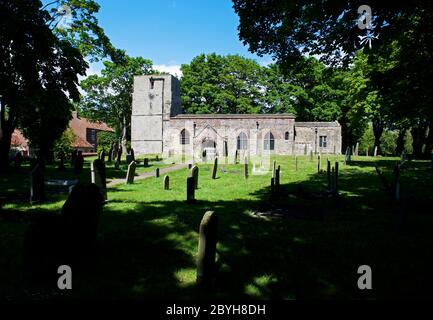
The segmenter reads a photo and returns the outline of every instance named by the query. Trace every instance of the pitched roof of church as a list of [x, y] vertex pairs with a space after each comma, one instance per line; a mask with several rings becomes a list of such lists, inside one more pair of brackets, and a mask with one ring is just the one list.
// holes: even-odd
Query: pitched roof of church
[[180, 114], [173, 117], [171, 118], [178, 119], [208, 119], [212, 118], [213, 119], [217, 118], [228, 119], [253, 119], [257, 118], [272, 119], [285, 118], [294, 119], [295, 117], [294, 115], [286, 113], [282, 114]]

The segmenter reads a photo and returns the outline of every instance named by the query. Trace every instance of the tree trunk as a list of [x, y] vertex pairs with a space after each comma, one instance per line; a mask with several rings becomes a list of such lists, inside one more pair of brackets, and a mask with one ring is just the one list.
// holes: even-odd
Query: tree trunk
[[401, 128], [399, 131], [399, 132], [396, 143], [396, 147], [395, 152], [397, 156], [402, 154], [402, 153], [404, 150], [405, 138], [407, 130], [407, 128]]
[[122, 127], [122, 135], [121, 139], [122, 153], [126, 154], [127, 152], [126, 144], [127, 140], [126, 134], [127, 134], [126, 118], [127, 117], [123, 116]]
[[428, 135], [426, 139], [426, 144], [424, 152], [424, 157], [427, 159], [431, 159], [431, 155], [433, 148], [433, 123], [431, 120], [430, 123], [428, 127]]
[[411, 132], [411, 133], [413, 140], [412, 147], [413, 145], [413, 156], [416, 158], [422, 158], [422, 149], [425, 139], [425, 135], [427, 126], [423, 125], [419, 125], [415, 127], [412, 127]]
[[384, 128], [383, 122], [381, 120], [375, 119], [377, 120], [373, 120], [373, 124], [374, 142], [374, 146], [377, 147], [377, 154], [380, 154], [381, 152], [380, 145], [380, 141]]
[[4, 170], [8, 170], [7, 169], [9, 165], [9, 155], [11, 144], [11, 139], [13, 131], [3, 128], [2, 131], [2, 136], [0, 139], [0, 171]]

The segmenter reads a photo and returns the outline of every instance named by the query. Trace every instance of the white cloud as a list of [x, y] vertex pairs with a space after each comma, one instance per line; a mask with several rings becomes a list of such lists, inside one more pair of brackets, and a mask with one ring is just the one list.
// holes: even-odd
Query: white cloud
[[158, 64], [153, 66], [154, 69], [159, 71], [161, 72], [165, 72], [177, 77], [180, 78], [182, 77], [182, 73], [180, 69], [180, 65], [174, 65]]

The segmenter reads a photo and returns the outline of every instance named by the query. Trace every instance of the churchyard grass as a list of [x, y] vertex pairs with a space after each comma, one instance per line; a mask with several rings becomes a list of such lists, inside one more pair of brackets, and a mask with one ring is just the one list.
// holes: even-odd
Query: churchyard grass
[[[248, 179], [244, 179], [244, 164], [228, 165], [221, 158], [216, 179], [212, 179], [212, 163], [199, 165], [199, 185], [195, 193], [196, 203], [186, 204], [186, 179], [189, 173], [187, 168], [169, 173], [171, 190], [163, 190], [163, 179], [150, 178], [136, 181], [131, 185], [120, 184], [108, 188], [108, 202], [104, 208], [98, 235], [98, 251], [86, 269], [73, 276], [73, 289], [60, 297], [103, 298], [195, 298], [200, 296], [195, 287], [197, 246], [200, 221], [206, 211], [215, 211], [218, 215], [217, 265], [219, 270], [214, 290], [208, 296], [223, 298], [262, 298], [267, 299], [344, 298], [367, 299], [401, 297], [411, 298], [429, 295], [426, 284], [432, 281], [433, 217], [426, 206], [433, 207], [433, 174], [427, 161], [411, 161], [401, 173], [402, 196], [411, 207], [407, 228], [402, 231], [395, 231], [393, 220], [398, 205], [385, 193], [373, 166], [377, 162], [388, 178], [398, 158], [353, 157], [350, 163], [342, 165], [343, 157], [329, 156], [332, 166], [340, 160], [338, 187], [342, 195], [339, 206], [329, 207], [326, 219], [317, 219], [316, 215], [307, 216], [311, 210], [317, 210], [321, 200], [301, 199], [288, 200], [298, 209], [308, 208], [303, 218], [267, 218], [252, 216], [253, 212], [270, 208], [273, 201], [280, 203], [281, 199], [269, 200], [271, 169], [265, 176], [253, 175], [250, 170]], [[20, 278], [23, 234], [31, 216], [39, 212], [58, 213], [67, 195], [50, 195], [46, 203], [31, 206], [28, 202], [8, 201], [3, 207], [10, 213], [7, 218], [0, 218], [0, 284], [0, 296], [21, 297], [23, 288]], [[327, 187], [327, 172], [317, 175], [317, 160], [311, 161], [309, 156], [297, 156], [299, 170], [295, 171], [295, 157], [275, 156], [276, 164], [281, 166], [280, 182], [283, 193], [295, 194], [301, 190], [305, 193], [324, 191]], [[373, 271], [373, 290], [362, 291], [357, 288], [358, 267], [364, 264], [370, 265]], [[2, 197], [28, 185], [23, 175], [17, 173], [16, 178], [1, 181]], [[50, 178], [68, 177], [68, 173], [57, 173], [54, 168], [48, 168]], [[89, 162], [86, 158], [83, 179], [90, 179]], [[143, 168], [137, 165], [137, 173], [153, 170], [157, 167]], [[326, 156], [322, 155], [322, 168], [326, 168]], [[106, 177], [117, 174], [109, 169]], [[126, 175], [126, 165], [121, 171]]]

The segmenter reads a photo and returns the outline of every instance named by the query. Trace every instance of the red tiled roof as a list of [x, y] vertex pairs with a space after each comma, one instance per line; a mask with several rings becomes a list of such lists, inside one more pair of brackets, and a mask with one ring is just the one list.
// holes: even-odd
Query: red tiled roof
[[75, 138], [72, 144], [72, 147], [75, 148], [93, 148], [93, 145], [86, 141], [80, 137], [76, 135], [75, 134]]
[[28, 143], [26, 139], [22, 133], [19, 129], [15, 129], [12, 135], [11, 140], [11, 146], [16, 147], [24, 148], [27, 149], [28, 147]]
[[83, 137], [84, 139], [83, 132], [84, 134], [86, 128], [99, 130], [102, 131], [114, 132], [115, 131], [111, 128], [105, 123], [100, 121], [94, 122], [82, 117], [78, 117], [77, 112], [73, 112], [72, 115], [73, 117], [70, 122], [70, 126], [74, 133]]

